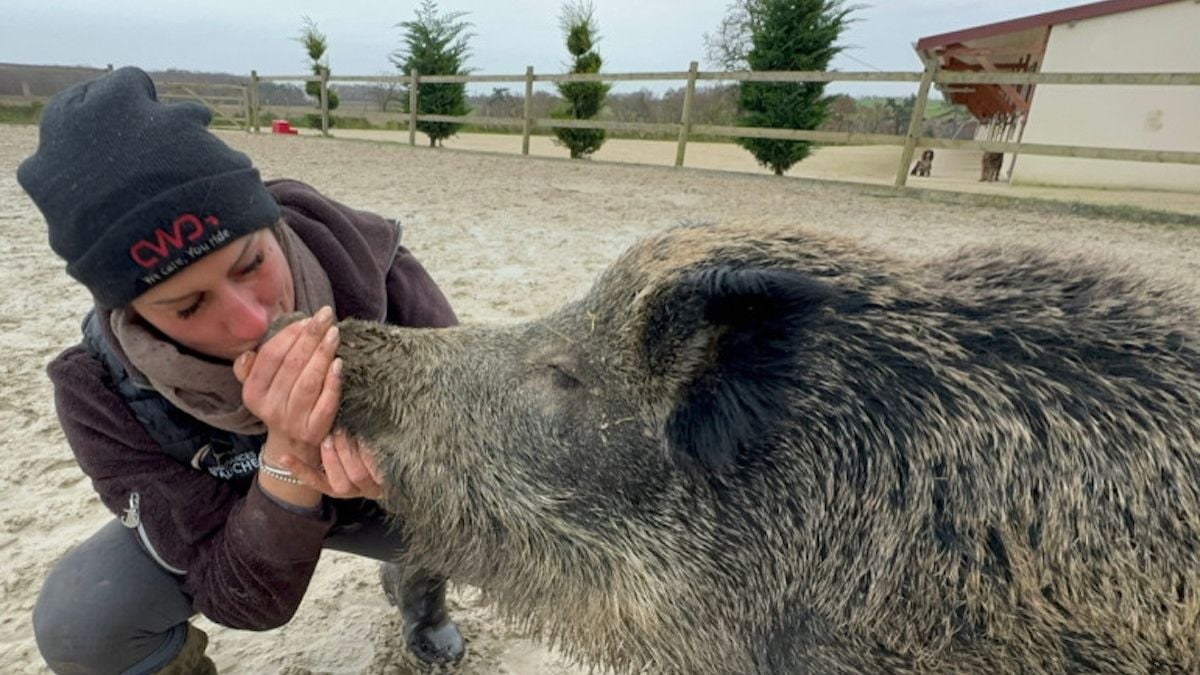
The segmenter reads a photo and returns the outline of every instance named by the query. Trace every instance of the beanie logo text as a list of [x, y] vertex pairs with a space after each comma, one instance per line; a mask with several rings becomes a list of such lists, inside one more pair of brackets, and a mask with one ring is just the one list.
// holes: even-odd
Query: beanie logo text
[[160, 227], [155, 229], [153, 241], [146, 239], [140, 240], [133, 244], [129, 250], [131, 258], [142, 267], [148, 269], [158, 264], [173, 251], [183, 251], [187, 243], [195, 242], [204, 235], [205, 225], [212, 227], [219, 225], [219, 220], [211, 215], [201, 218], [188, 212], [176, 218], [172, 223], [170, 231]]

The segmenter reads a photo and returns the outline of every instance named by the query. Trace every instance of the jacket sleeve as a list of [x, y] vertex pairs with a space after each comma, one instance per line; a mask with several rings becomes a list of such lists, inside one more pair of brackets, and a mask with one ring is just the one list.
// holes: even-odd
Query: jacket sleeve
[[[192, 596], [195, 609], [217, 623], [240, 629], [265, 630], [286, 624], [300, 604], [318, 560], [324, 538], [333, 523], [332, 513], [310, 515], [288, 511], [271, 500], [254, 483], [244, 495], [238, 486], [182, 464], [163, 453], [137, 421], [124, 399], [105, 385], [109, 375], [101, 362], [80, 345], [64, 352], [46, 368], [54, 386], [57, 414], [76, 459], [107, 507], [137, 529], [142, 545], [163, 564], [182, 572], [183, 590]], [[136, 518], [126, 509], [136, 506]]]
[[420, 262], [403, 246], [399, 246], [387, 276], [387, 323], [400, 326], [437, 328], [455, 326], [458, 320], [447, 299]]

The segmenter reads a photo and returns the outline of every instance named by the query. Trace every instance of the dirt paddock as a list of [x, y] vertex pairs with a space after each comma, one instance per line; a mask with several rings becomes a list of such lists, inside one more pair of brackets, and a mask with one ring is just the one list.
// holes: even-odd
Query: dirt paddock
[[[509, 322], [536, 316], [583, 292], [608, 262], [637, 237], [683, 221], [784, 223], [838, 233], [905, 257], [924, 258], [943, 254], [968, 243], [1017, 242], [1111, 257], [1200, 292], [1200, 230], [1191, 225], [1084, 217], [1065, 209], [1015, 204], [983, 206], [904, 197], [878, 187], [853, 187], [771, 176], [594, 162], [572, 162], [301, 137], [255, 136], [229, 132], [222, 137], [251, 156], [267, 177], [287, 176], [306, 181], [350, 205], [402, 219], [405, 242], [437, 278], [464, 322]], [[58, 557], [110, 518], [75, 464], [58, 428], [44, 366], [56, 353], [76, 340], [89, 297], [71, 282], [49, 250], [41, 217], [16, 184], [15, 167], [37, 145], [35, 128], [0, 126], [0, 341], [6, 357], [0, 360], [0, 441], [6, 469], [0, 473], [0, 557], [0, 660], [6, 673], [45, 673], [31, 633], [30, 614], [41, 580]], [[222, 673], [407, 673], [399, 620], [379, 591], [374, 564], [338, 553], [326, 553], [294, 622], [268, 633], [231, 632], [201, 619], [213, 642], [210, 651]], [[586, 673], [560, 660], [521, 629], [498, 620], [483, 605], [478, 590], [459, 587], [452, 593], [452, 608], [470, 642], [463, 673]]]

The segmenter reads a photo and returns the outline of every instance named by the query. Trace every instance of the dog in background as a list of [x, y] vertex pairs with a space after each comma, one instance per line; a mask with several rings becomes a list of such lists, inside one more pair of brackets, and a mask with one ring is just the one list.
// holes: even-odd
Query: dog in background
[[928, 177], [931, 175], [932, 164], [934, 157], [934, 151], [931, 149], [927, 149], [922, 152], [920, 159], [914, 165], [909, 175]]
[[999, 152], [991, 152], [985, 151], [982, 156], [981, 165], [981, 176], [980, 181], [987, 182], [995, 182], [999, 180], [999, 175], [1002, 167], [1004, 154]]

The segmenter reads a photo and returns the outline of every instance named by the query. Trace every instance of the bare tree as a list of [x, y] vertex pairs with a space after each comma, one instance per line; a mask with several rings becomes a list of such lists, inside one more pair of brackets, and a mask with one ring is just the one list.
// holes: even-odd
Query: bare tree
[[[387, 112], [388, 106], [395, 102], [399, 102], [402, 100], [401, 91], [401, 83], [397, 80], [393, 79], [387, 81], [375, 83], [371, 88], [370, 94], [371, 98], [377, 106], [380, 112]], [[395, 76], [387, 74], [390, 78]]]
[[714, 33], [704, 33], [703, 38], [707, 61], [715, 67], [726, 70], [748, 70], [747, 56], [752, 46], [752, 37], [760, 17], [762, 0], [734, 0], [728, 6], [724, 17]]

